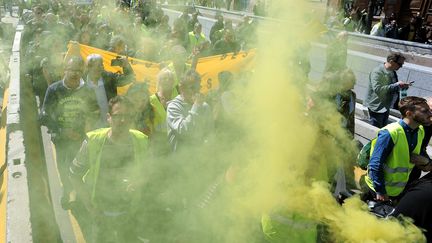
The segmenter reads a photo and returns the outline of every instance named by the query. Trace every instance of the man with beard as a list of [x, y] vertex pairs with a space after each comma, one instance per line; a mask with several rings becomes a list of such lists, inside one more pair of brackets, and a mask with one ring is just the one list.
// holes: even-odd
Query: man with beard
[[423, 124], [430, 124], [432, 114], [425, 99], [418, 97], [407, 97], [400, 100], [399, 105], [399, 109], [403, 118], [397, 122], [391, 123], [380, 130], [376, 139], [372, 140], [371, 147], [371, 156], [368, 168], [368, 172], [365, 178], [369, 190], [364, 196], [364, 200], [369, 200], [386, 201], [390, 199], [399, 199], [408, 182], [411, 171], [415, 165], [411, 160], [421, 153], [421, 147], [424, 136], [424, 131]]
[[[422, 143], [422, 151], [421, 155], [411, 156], [411, 162], [417, 165], [410, 174], [410, 182], [405, 190], [403, 195], [395, 209], [393, 216], [403, 215], [405, 217], [410, 217], [415, 225], [425, 230], [424, 233], [428, 242], [432, 242], [432, 172], [432, 163], [426, 152], [426, 149], [432, 135], [432, 125], [424, 126], [425, 132], [425, 136]], [[425, 110], [426, 113], [431, 112], [432, 108], [432, 98], [428, 98], [427, 100], [430, 110]], [[422, 172], [429, 172], [422, 177]]]

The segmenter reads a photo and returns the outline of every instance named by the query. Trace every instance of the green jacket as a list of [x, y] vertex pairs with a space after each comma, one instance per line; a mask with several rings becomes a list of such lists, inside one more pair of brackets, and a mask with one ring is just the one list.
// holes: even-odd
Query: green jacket
[[396, 101], [399, 93], [399, 86], [396, 84], [398, 81], [397, 75], [395, 71], [390, 71], [385, 69], [384, 64], [381, 64], [372, 71], [369, 76], [369, 82], [367, 90], [367, 94], [364, 101], [364, 105], [374, 112], [379, 113], [384, 113], [392, 107]]

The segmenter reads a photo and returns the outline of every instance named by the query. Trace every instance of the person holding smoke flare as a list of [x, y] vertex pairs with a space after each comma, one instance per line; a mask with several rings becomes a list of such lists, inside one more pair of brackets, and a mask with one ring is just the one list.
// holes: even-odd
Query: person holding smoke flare
[[151, 96], [149, 101], [154, 115], [154, 118], [152, 123], [153, 131], [151, 138], [151, 143], [152, 151], [158, 154], [165, 154], [169, 152], [169, 146], [167, 136], [167, 127], [166, 120], [167, 114], [166, 110], [167, 108], [168, 102], [172, 100], [172, 91], [174, 84], [174, 76], [172, 72], [168, 69], [164, 69], [159, 72], [157, 77], [158, 81], [157, 88], [157, 92]]

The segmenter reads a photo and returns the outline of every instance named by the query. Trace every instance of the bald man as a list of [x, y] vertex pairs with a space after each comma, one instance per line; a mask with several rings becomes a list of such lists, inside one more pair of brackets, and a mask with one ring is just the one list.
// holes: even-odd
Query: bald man
[[99, 109], [94, 91], [87, 86], [82, 78], [84, 63], [81, 57], [73, 56], [66, 63], [63, 79], [52, 84], [47, 89], [41, 112], [41, 123], [47, 126], [56, 149], [56, 161], [60, 176], [64, 189], [64, 194], [61, 200], [63, 208], [66, 208], [69, 201], [68, 190], [69, 183], [68, 176], [69, 165], [77, 152], [85, 136], [86, 128], [91, 127], [96, 121], [99, 114]]

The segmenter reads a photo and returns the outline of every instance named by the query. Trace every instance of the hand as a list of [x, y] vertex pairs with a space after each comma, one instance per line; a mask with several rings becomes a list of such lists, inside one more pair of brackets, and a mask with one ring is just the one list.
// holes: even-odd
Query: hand
[[197, 93], [193, 96], [194, 104], [198, 105], [202, 105], [204, 102], [204, 97], [201, 93]]
[[410, 157], [410, 162], [415, 165], [418, 166], [424, 166], [428, 164], [429, 163], [429, 159], [423, 156], [415, 154], [411, 154]]
[[389, 199], [387, 195], [385, 194], [382, 195], [377, 193], [376, 198], [377, 201], [388, 201]]
[[404, 82], [402, 81], [398, 81], [397, 83], [399, 87], [399, 88], [404, 89], [408, 89], [411, 84], [409, 83]]

